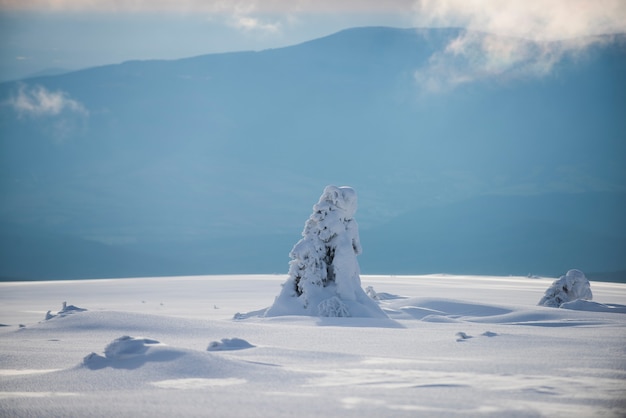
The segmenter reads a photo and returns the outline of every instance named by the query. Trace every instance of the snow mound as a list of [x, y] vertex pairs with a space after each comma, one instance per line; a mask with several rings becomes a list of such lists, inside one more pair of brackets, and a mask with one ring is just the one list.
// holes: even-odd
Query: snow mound
[[389, 316], [395, 319], [416, 319], [428, 322], [455, 322], [459, 320], [473, 321], [483, 318], [487, 318], [511, 313], [512, 310], [504, 307], [450, 299], [422, 298], [418, 297], [386, 301], [383, 304], [385, 310]]
[[291, 259], [288, 278], [273, 305], [265, 312], [265, 316], [270, 317], [290, 315], [301, 315], [327, 317], [360, 317], [383, 318], [387, 317], [375, 301], [370, 298], [361, 287], [360, 271], [356, 256], [362, 252], [357, 224], [353, 217], [357, 208], [357, 193], [350, 187], [338, 187], [330, 185], [325, 188], [317, 204], [313, 205], [313, 212], [305, 224], [301, 239], [295, 245], [290, 253]]
[[220, 341], [214, 341], [209, 344], [207, 351], [219, 351], [238, 350], [250, 348], [256, 347], [247, 341], [243, 339], [238, 338], [234, 338], [230, 339], [225, 338]]
[[[261, 385], [275, 385], [286, 379], [302, 379], [300, 372], [282, 370], [271, 364], [230, 358], [217, 353], [167, 345], [151, 338], [124, 335], [106, 344], [103, 353], [91, 353], [83, 358], [81, 363], [72, 367], [38, 371], [30, 374], [17, 376], [9, 382], [3, 381], [3, 391], [9, 388], [13, 392], [28, 392], [32, 387], [53, 388], [61, 388], [65, 391], [79, 393], [91, 392], [96, 393], [142, 390], [147, 390], [151, 387], [185, 390], [203, 390], [252, 382]], [[246, 341], [234, 338], [218, 344], [225, 349], [242, 348], [252, 346]], [[185, 322], [174, 318], [175, 329], [180, 329]], [[29, 332], [48, 332], [44, 327]], [[108, 334], [108, 330], [98, 335]]]
[[621, 313], [626, 313], [626, 305], [604, 304], [592, 301], [580, 299], [574, 301], [561, 304], [560, 308], [566, 309], [582, 311], [591, 312], [598, 312]]
[[106, 346], [104, 352], [106, 358], [111, 359], [120, 359], [131, 358], [145, 353], [150, 347], [161, 343], [159, 341], [152, 339], [140, 337], [123, 336], [116, 339]]
[[46, 314], [45, 320], [49, 320], [58, 317], [63, 317], [79, 312], [83, 312], [88, 310], [86, 309], [77, 307], [73, 305], [67, 305], [67, 302], [64, 301], [62, 304], [62, 309], [55, 314], [52, 314], [50, 310]]
[[122, 336], [114, 340], [105, 347], [103, 356], [92, 352], [83, 359], [83, 365], [91, 369], [100, 369], [108, 366], [113, 367], [130, 368], [134, 368], [138, 367], [147, 361], [163, 361], [177, 357], [171, 352], [161, 353], [159, 354], [149, 350], [162, 344], [158, 341], [153, 339], [141, 337]]
[[574, 269], [568, 271], [565, 275], [554, 281], [550, 287], [546, 290], [545, 294], [538, 304], [541, 306], [560, 308], [564, 303], [580, 300], [592, 300], [592, 294], [589, 282], [582, 271]]
[[[423, 298], [409, 298], [400, 300], [382, 301], [381, 305], [391, 319], [396, 320], [417, 320], [430, 323], [473, 323], [519, 325], [547, 327], [566, 327], [587, 326], [597, 324], [606, 323], [607, 318], [593, 315], [594, 312], [604, 312], [621, 313], [626, 311], [626, 305], [603, 305], [598, 303], [582, 300], [564, 304], [560, 307], [567, 309], [550, 310], [530, 309], [519, 307], [512, 309], [503, 306], [449, 299]], [[579, 312], [572, 312], [572, 310], [591, 312], [585, 315]]]

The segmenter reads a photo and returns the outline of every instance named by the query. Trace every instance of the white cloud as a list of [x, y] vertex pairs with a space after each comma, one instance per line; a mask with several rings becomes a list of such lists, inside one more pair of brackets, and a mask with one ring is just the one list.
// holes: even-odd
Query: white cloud
[[457, 27], [470, 29], [449, 42], [445, 49], [432, 55], [426, 68], [415, 73], [417, 82], [427, 90], [436, 91], [452, 89], [459, 85], [487, 78], [502, 77], [544, 76], [550, 73], [554, 65], [566, 56], [576, 54], [591, 46], [607, 40], [597, 36], [626, 32], [626, 3], [622, 0], [530, 0], [518, 1], [487, 0], [421, 0], [416, 3], [416, 24], [420, 26]]
[[237, 29], [242, 30], [247, 32], [251, 31], [271, 33], [276, 33], [280, 32], [281, 23], [270, 23], [264, 22], [257, 18], [249, 16], [235, 15], [232, 20], [231, 25]]
[[550, 41], [621, 32], [626, 32], [626, 3], [622, 0], [476, 0], [418, 0], [416, 4], [416, 23], [425, 26], [456, 26], [474, 30], [480, 30], [496, 34], [520, 37], [537, 41]]
[[42, 131], [43, 135], [51, 138], [53, 142], [59, 145], [64, 143], [73, 137], [86, 131], [89, 120], [89, 112], [83, 104], [70, 97], [68, 93], [61, 91], [51, 91], [40, 85], [30, 86], [21, 83], [16, 93], [8, 100], [1, 104], [12, 107], [20, 118], [32, 124], [33, 119], [37, 119], [36, 127]]
[[21, 84], [16, 95], [9, 100], [9, 105], [11, 105], [20, 116], [56, 116], [66, 111], [78, 114], [83, 116], [87, 116], [89, 112], [82, 103], [73, 99], [66, 93], [62, 91], [50, 91], [44, 87], [39, 85], [29, 87], [23, 84]]
[[340, 0], [223, 0], [93, 0], [0, 0], [0, 10], [63, 11], [130, 12], [181, 12], [196, 13], [200, 12], [217, 13], [231, 13], [242, 8], [254, 8], [257, 12], [268, 13], [297, 13], [301, 12], [342, 13], [360, 12], [373, 13], [382, 13], [406, 12], [410, 11], [413, 0]]

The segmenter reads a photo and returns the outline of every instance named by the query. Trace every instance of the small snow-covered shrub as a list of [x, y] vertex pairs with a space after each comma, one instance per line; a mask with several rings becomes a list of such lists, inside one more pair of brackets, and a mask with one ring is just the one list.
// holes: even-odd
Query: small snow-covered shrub
[[386, 317], [386, 315], [374, 301], [361, 289], [360, 272], [357, 257], [361, 252], [358, 227], [354, 217], [357, 207], [357, 194], [351, 187], [338, 187], [330, 185], [326, 187], [318, 202], [313, 208], [313, 212], [305, 224], [301, 239], [295, 245], [290, 253], [289, 276], [275, 302], [266, 312], [265, 316], [294, 315], [333, 316]]
[[592, 300], [592, 294], [589, 281], [585, 276], [583, 272], [579, 270], [573, 269], [568, 271], [565, 275], [554, 281], [550, 287], [546, 290], [545, 294], [537, 305], [549, 307], [559, 307], [563, 304], [577, 300]]
[[367, 295], [372, 299], [375, 300], [380, 300], [378, 293], [374, 290], [373, 286], [368, 286], [365, 290]]
[[45, 320], [49, 320], [58, 317], [63, 317], [74, 313], [87, 311], [87, 309], [77, 307], [73, 305], [67, 305], [67, 302], [63, 302], [62, 305], [62, 309], [55, 314], [53, 314], [50, 310], [46, 312]]

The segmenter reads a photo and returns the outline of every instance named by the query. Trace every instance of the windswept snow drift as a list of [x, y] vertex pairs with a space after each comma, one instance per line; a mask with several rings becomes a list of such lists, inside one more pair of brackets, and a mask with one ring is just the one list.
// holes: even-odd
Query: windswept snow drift
[[560, 308], [574, 310], [593, 312], [622, 313], [626, 313], [626, 306], [613, 304], [604, 304], [592, 301], [582, 299], [578, 299], [571, 302], [567, 302], [560, 305]]
[[209, 344], [207, 351], [215, 351], [238, 350], [250, 348], [256, 347], [247, 341], [243, 339], [237, 338], [233, 338], [229, 339], [224, 337], [221, 341], [214, 341]]

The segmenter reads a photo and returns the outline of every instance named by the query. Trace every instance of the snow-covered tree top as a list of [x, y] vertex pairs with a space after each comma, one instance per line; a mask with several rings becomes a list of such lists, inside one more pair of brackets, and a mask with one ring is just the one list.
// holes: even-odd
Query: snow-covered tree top
[[324, 190], [318, 202], [314, 207], [314, 210], [317, 210], [328, 207], [336, 207], [342, 211], [343, 218], [347, 220], [352, 219], [357, 209], [357, 196], [356, 192], [353, 188], [346, 186], [336, 187], [338, 186], [328, 185]]

